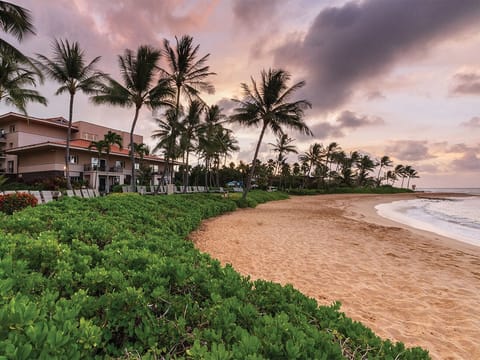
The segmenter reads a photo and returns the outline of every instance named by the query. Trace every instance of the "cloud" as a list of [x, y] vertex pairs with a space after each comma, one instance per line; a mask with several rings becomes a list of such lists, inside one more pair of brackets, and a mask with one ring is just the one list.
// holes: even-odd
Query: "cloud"
[[375, 91], [371, 91], [366, 94], [365, 97], [368, 101], [381, 100], [386, 99], [386, 96], [378, 90], [373, 90]]
[[454, 75], [454, 79], [455, 85], [451, 91], [453, 94], [464, 95], [480, 95], [480, 74], [475, 72], [461, 72], [463, 73], [458, 73]]
[[453, 160], [451, 163], [453, 169], [457, 171], [468, 171], [466, 172], [480, 171], [480, 158], [477, 153], [473, 150], [470, 150], [463, 154], [461, 158]]
[[222, 109], [224, 114], [228, 116], [232, 115], [233, 114], [233, 110], [238, 106], [238, 104], [230, 99], [226, 98], [221, 98], [221, 99], [217, 101], [216, 105], [217, 105]]
[[428, 143], [427, 141], [407, 140], [401, 140], [397, 141], [394, 141], [393, 144], [389, 145], [385, 148], [385, 152], [396, 158], [400, 160], [411, 161], [416, 161], [434, 158], [435, 156], [429, 153]]
[[276, 12], [281, 1], [275, 0], [264, 0], [260, 1], [256, 0], [235, 0], [233, 4], [233, 12], [236, 20], [239, 24], [248, 29], [253, 27], [258, 28], [258, 26], [266, 23]]
[[325, 8], [319, 13], [303, 39], [288, 41], [275, 51], [275, 62], [285, 68], [296, 67], [303, 71], [308, 83], [305, 92], [317, 110], [332, 110], [347, 101], [358, 88], [390, 71], [395, 64], [409, 56], [422, 53], [438, 42], [470, 26], [476, 26], [480, 13], [480, 2], [473, 0], [456, 1], [448, 0], [405, 0], [401, 1], [368, 0], [360, 2], [349, 2], [342, 6]]
[[480, 117], [474, 117], [469, 120], [461, 123], [462, 126], [474, 128], [480, 128]]
[[339, 127], [344, 128], [357, 128], [367, 126], [376, 125], [380, 125], [384, 124], [384, 120], [378, 117], [373, 117], [358, 115], [356, 113], [349, 111], [343, 111], [336, 120], [339, 125]]
[[[310, 127], [314, 135], [315, 139], [321, 140], [334, 137], [339, 138], [345, 136], [345, 130], [352, 129], [356, 129], [368, 126], [384, 125], [384, 120], [379, 117], [374, 116], [360, 115], [351, 111], [345, 110], [338, 115], [334, 124], [327, 122], [316, 123]], [[310, 139], [312, 138], [304, 135], [298, 137], [302, 140]]]
[[[337, 138], [346, 136], [343, 132], [340, 127], [331, 124], [327, 122], [321, 122], [309, 127], [313, 133], [315, 139], [322, 140], [328, 138], [336, 137]], [[298, 135], [299, 140], [313, 139], [309, 136], [305, 135]]]

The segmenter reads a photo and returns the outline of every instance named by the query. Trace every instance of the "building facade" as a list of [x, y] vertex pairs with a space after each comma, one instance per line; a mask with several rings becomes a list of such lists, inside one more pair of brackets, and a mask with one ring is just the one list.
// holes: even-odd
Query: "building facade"
[[[0, 116], [0, 173], [27, 183], [32, 183], [54, 177], [65, 177], [66, 142], [68, 126], [68, 121], [62, 117], [50, 118], [37, 118], [11, 112]], [[130, 136], [128, 132], [110, 128], [82, 121], [72, 123], [69, 166], [71, 181], [85, 181], [89, 187], [97, 189], [102, 192], [108, 192], [114, 184], [130, 184], [132, 167], [129, 148]], [[165, 164], [164, 159], [154, 155], [148, 155], [141, 157], [136, 155], [135, 167], [139, 173], [143, 172], [148, 178], [139, 176], [143, 181], [147, 181], [151, 185], [156, 185], [164, 178]], [[100, 152], [92, 145], [92, 141], [102, 140], [109, 131], [116, 132], [122, 139], [122, 147], [112, 145], [108, 154], [104, 151]], [[138, 144], [143, 143], [143, 137], [139, 135], [134, 135], [134, 142]]]

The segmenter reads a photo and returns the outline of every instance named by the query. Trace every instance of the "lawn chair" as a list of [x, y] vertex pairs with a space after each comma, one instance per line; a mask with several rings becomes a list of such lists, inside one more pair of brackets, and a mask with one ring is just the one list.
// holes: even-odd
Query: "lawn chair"
[[29, 191], [30, 194], [34, 196], [37, 200], [37, 204], [42, 204], [43, 200], [42, 202], [42, 198], [40, 192], [41, 191]]
[[52, 192], [50, 191], [42, 191], [42, 195], [43, 197], [44, 203], [46, 203], [50, 202], [54, 200], [53, 197]]

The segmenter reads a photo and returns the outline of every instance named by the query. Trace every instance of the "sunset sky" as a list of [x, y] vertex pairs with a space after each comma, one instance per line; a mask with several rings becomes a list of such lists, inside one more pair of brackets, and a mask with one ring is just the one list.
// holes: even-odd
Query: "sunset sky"
[[[335, 141], [346, 151], [359, 150], [376, 158], [389, 154], [396, 164], [412, 165], [422, 177], [413, 181], [420, 187], [480, 187], [480, 26], [480, 0], [376, 0], [354, 1], [330, 0], [221, 0], [188, 1], [128, 0], [109, 1], [87, 0], [18, 0], [13, 2], [31, 10], [37, 35], [29, 37], [17, 47], [29, 55], [40, 53], [51, 57], [51, 42], [56, 37], [79, 42], [89, 60], [96, 56], [103, 56], [98, 68], [118, 79], [117, 55], [127, 48], [134, 50], [142, 43], [160, 47], [164, 38], [174, 41], [174, 36], [189, 34], [200, 47], [200, 55], [210, 53], [209, 65], [217, 75], [211, 79], [216, 89], [215, 95], [204, 96], [209, 104], [219, 103], [227, 113], [232, 107], [231, 98], [240, 96], [240, 83], [249, 81], [250, 75], [258, 79], [260, 70], [278, 66], [290, 72], [294, 81], [306, 80], [307, 84], [297, 95], [312, 102], [314, 108], [307, 112], [307, 121], [315, 136], [311, 139], [289, 132], [301, 152], [314, 142], [326, 144]], [[92, 105], [85, 96], [79, 95], [74, 112], [74, 120], [88, 121], [129, 131], [134, 110]], [[38, 89], [49, 101], [49, 106], [29, 105], [28, 114], [39, 117], [68, 116], [68, 95], [54, 96], [57, 84], [48, 81]], [[232, 158], [250, 161], [259, 129], [242, 129], [235, 126], [235, 133], [242, 150]], [[155, 128], [151, 113], [144, 110], [136, 130], [152, 146], [150, 135]], [[274, 156], [269, 146], [264, 145], [260, 158], [265, 160]], [[1, 103], [0, 113], [15, 110]], [[289, 154], [289, 162], [297, 161], [296, 156]], [[269, 135], [264, 144], [275, 140]]]

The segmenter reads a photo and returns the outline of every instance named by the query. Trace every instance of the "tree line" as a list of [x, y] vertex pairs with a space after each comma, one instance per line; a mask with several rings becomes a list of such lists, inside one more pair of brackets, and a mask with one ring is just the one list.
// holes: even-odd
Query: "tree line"
[[[305, 85], [304, 80], [289, 86], [291, 75], [283, 69], [270, 69], [261, 71], [259, 83], [252, 77], [250, 83], [241, 83], [242, 99], [233, 99], [236, 105], [233, 115], [227, 117], [218, 105], [208, 106], [202, 98], [203, 93], [214, 93], [214, 87], [209, 79], [215, 75], [207, 64], [210, 54], [200, 55], [200, 48], [189, 35], [183, 35], [172, 43], [165, 38], [160, 49], [150, 45], [140, 45], [136, 51], [126, 49], [117, 58], [121, 79], [116, 79], [98, 69], [99, 55], [88, 62], [78, 42], [55, 38], [52, 44], [52, 56], [37, 54], [35, 58], [27, 57], [12, 45], [0, 39], [0, 99], [26, 113], [26, 103], [36, 102], [46, 105], [47, 101], [37, 90], [31, 90], [46, 77], [58, 83], [56, 95], [69, 94], [69, 111], [65, 161], [67, 188], [71, 189], [69, 165], [71, 134], [75, 96], [79, 92], [88, 95], [93, 104], [118, 106], [133, 109], [130, 131], [130, 153], [132, 172], [131, 185], [137, 184], [137, 173], [135, 169], [135, 156], [149, 153], [144, 144], [134, 144], [133, 137], [141, 109], [153, 111], [157, 129], [151, 135], [157, 142], [152, 152], [162, 152], [165, 158], [164, 181], [173, 182], [173, 169], [176, 162], [181, 161], [181, 181], [185, 192], [191, 181], [190, 176], [199, 172], [191, 166], [191, 157], [194, 153], [203, 164], [203, 181], [206, 185], [215, 183], [220, 186], [220, 173], [226, 169], [227, 158], [240, 147], [232, 132], [226, 125], [236, 123], [246, 127], [256, 127], [260, 129], [252, 161], [246, 168], [243, 197], [246, 197], [254, 181], [258, 181], [266, 173], [271, 177], [267, 184], [277, 179], [280, 187], [292, 185], [292, 177], [302, 177], [301, 187], [322, 187], [338, 184], [349, 186], [381, 185], [382, 181], [393, 184], [399, 178], [408, 179], [419, 176], [412, 167], [399, 165], [380, 176], [381, 171], [392, 165], [388, 156], [376, 162], [367, 155], [354, 152], [347, 154], [334, 142], [325, 147], [315, 142], [292, 166], [286, 162], [286, 154], [296, 151], [286, 131], [291, 130], [313, 136], [304, 119], [305, 111], [312, 106], [307, 100], [293, 100], [294, 93]], [[34, 35], [34, 28], [29, 10], [4, 1], [0, 1], [0, 25], [3, 31], [16, 37], [20, 43], [27, 34]], [[268, 130], [278, 138], [273, 150], [278, 153], [277, 159], [263, 164], [258, 160], [259, 151]], [[100, 143], [91, 143], [100, 152], [105, 149], [109, 153], [111, 144], [118, 143], [114, 139], [106, 138]], [[377, 177], [370, 175], [375, 167], [379, 167]], [[136, 146], [144, 146], [140, 154]]]

